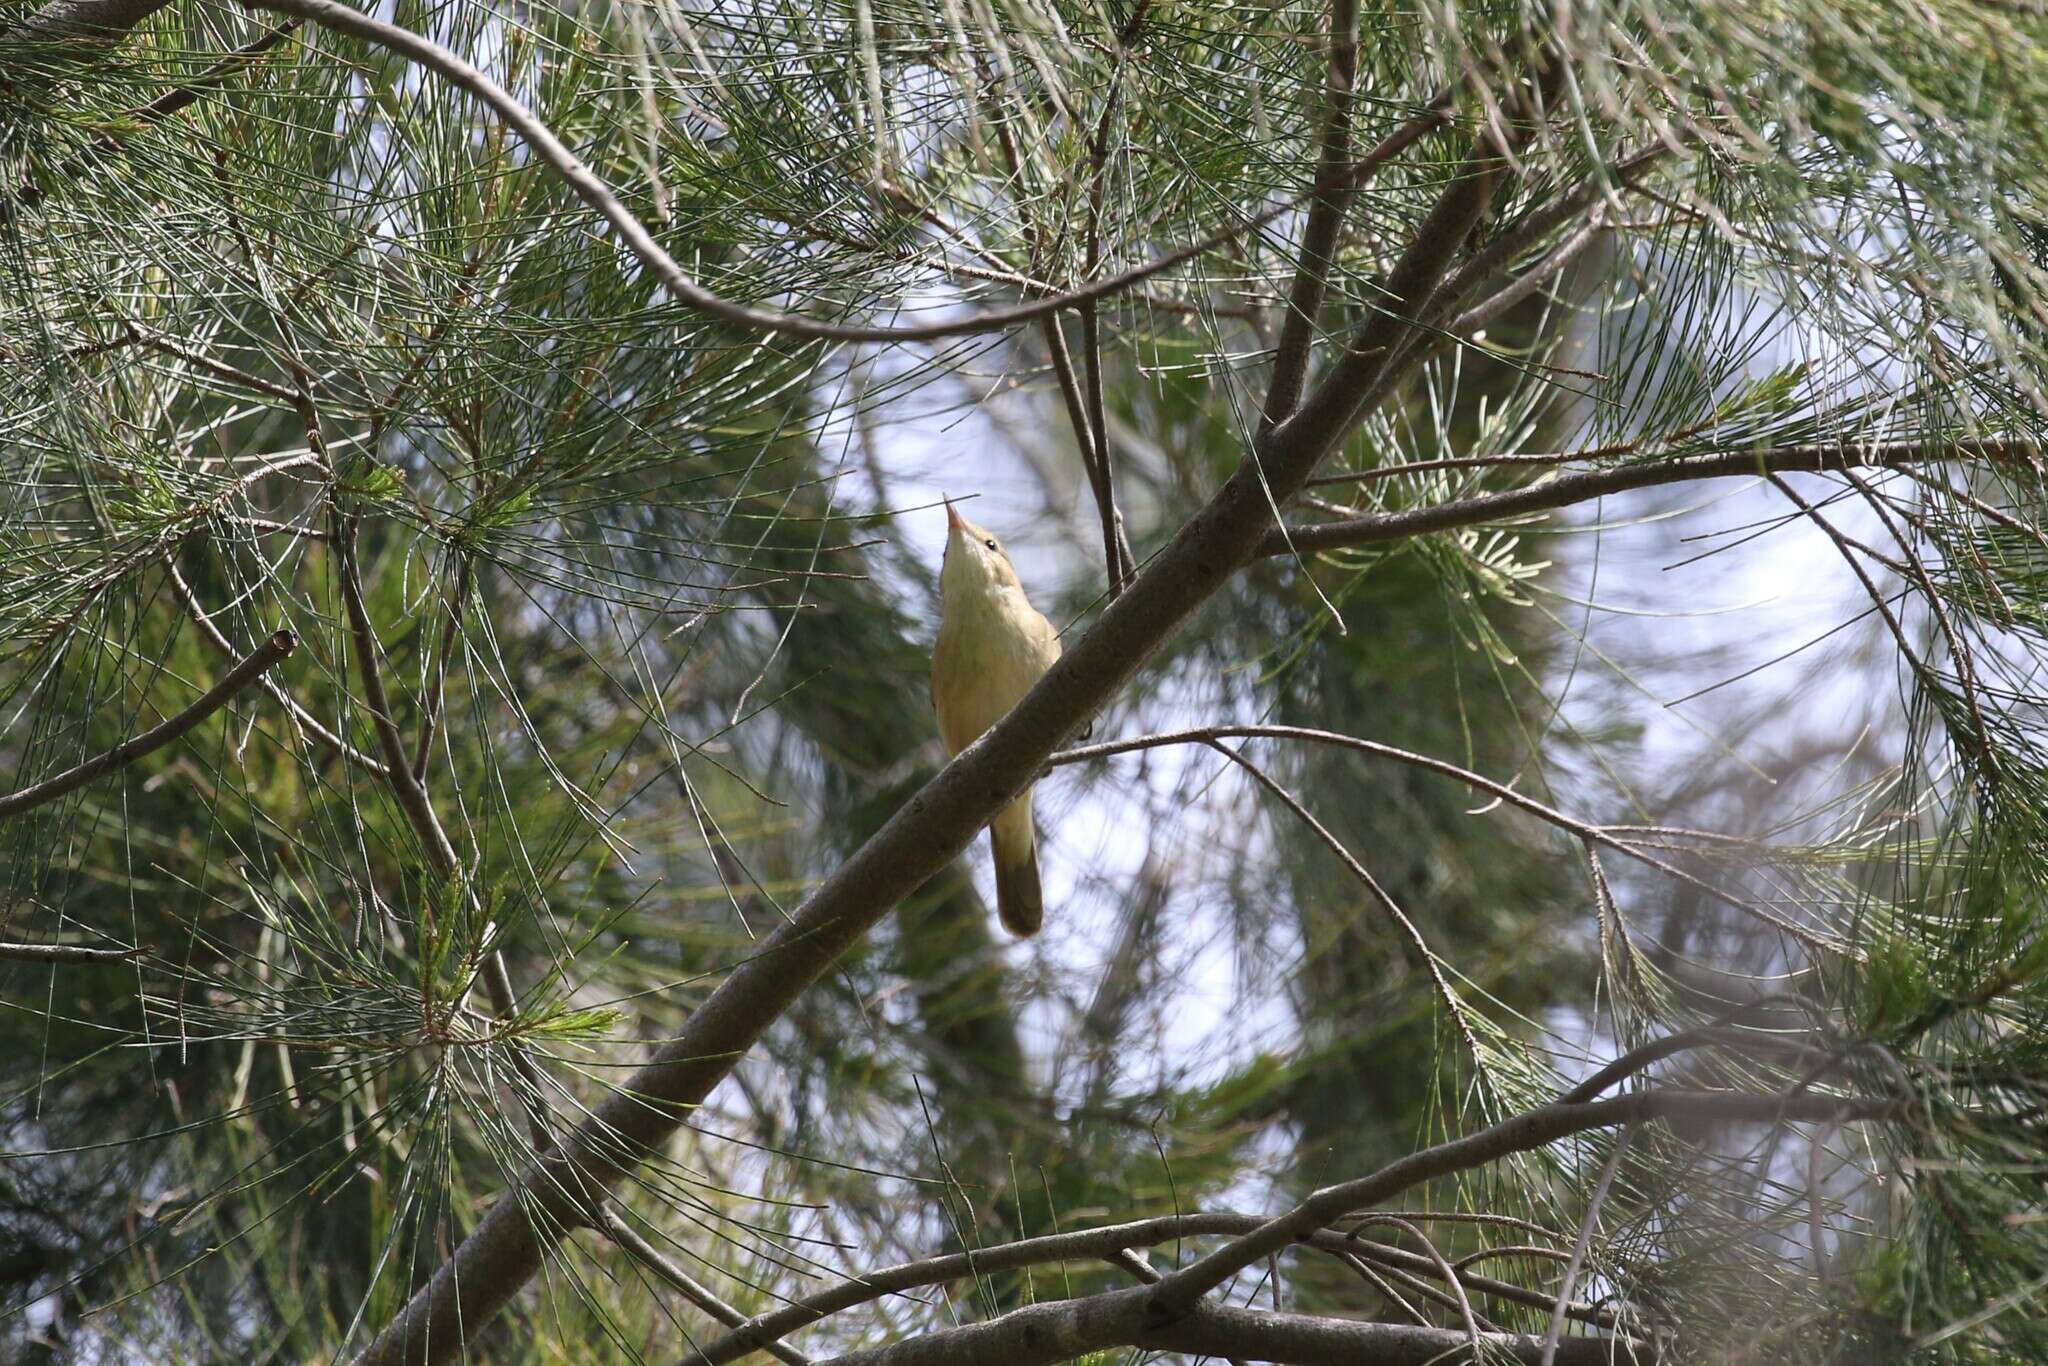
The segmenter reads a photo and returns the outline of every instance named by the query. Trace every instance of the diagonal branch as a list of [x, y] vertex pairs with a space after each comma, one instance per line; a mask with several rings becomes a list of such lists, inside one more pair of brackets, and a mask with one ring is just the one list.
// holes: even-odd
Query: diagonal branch
[[[598, 1213], [598, 1225], [603, 1234], [629, 1256], [676, 1289], [700, 1309], [728, 1328], [738, 1328], [746, 1322], [745, 1317], [676, 1263], [607, 1206]], [[811, 1366], [811, 1359], [800, 1351], [778, 1342], [763, 1343], [763, 1349], [788, 1366]]]
[[[1483, 300], [1460, 313], [1445, 325], [1445, 331], [1451, 338], [1467, 338], [1487, 327], [1537, 292], [1542, 286], [1559, 274], [1605, 234], [1608, 225], [1601, 209], [1597, 205], [1584, 224], [1523, 273]], [[1457, 296], [1447, 289], [1454, 300]]]
[[[1419, 321], [1426, 318], [1453, 262], [1485, 212], [1500, 172], [1500, 152], [1486, 134], [1474, 139], [1446, 188], [1387, 277], [1381, 307], [1359, 330], [1316, 391], [1299, 409], [1264, 435], [1257, 445], [1313, 453], [1308, 462], [1311, 468], [1355, 426], [1366, 406], [1382, 391], [1377, 386], [1395, 352]], [[1274, 480], [1276, 484], [1296, 482], [1290, 469]], [[1313, 470], [1301, 470], [1303, 480]]]
[[34, 45], [65, 56], [68, 65], [88, 66], [94, 57], [115, 45], [137, 25], [165, 6], [169, 0], [56, 0], [0, 34], [0, 43], [19, 49]]
[[[335, 509], [332, 536], [342, 597], [354, 643], [366, 704], [384, 756], [385, 780], [420, 842], [428, 865], [440, 879], [451, 879], [461, 871], [461, 861], [433, 807], [420, 772], [416, 772], [399, 731], [378, 660], [381, 647], [363, 597], [356, 547], [356, 518]], [[544, 1086], [534, 1061], [515, 1042], [508, 1047], [512, 1064], [523, 1085], [523, 1100], [536, 1150], [548, 1147], [552, 1125]], [[479, 972], [497, 1017], [509, 1023], [517, 1019], [519, 1005], [503, 954], [493, 947], [483, 957]], [[474, 891], [465, 887], [463, 895], [474, 898]]]
[[[1054, 748], [1111, 699], [1187, 619], [1253, 557], [1280, 504], [1296, 493], [1339, 438], [1361, 396], [1323, 403], [1325, 417], [1276, 427], [1008, 715], [912, 795], [873, 835], [819, 883], [785, 923], [728, 972], [683, 1027], [562, 1141], [527, 1168], [369, 1346], [364, 1366], [448, 1360], [537, 1272], [544, 1257], [590, 1219], [608, 1189], [655, 1152], [807, 988], [872, 927], [952, 859], [1037, 774]], [[1420, 311], [1484, 211], [1494, 177], [1489, 161], [1480, 157], [1452, 178], [1393, 273], [1396, 305]], [[1410, 320], [1390, 313], [1379, 322], [1386, 338], [1398, 336]]]
[[1219, 738], [1205, 737], [1202, 742], [1245, 770], [1257, 783], [1289, 809], [1373, 896], [1399, 932], [1413, 945], [1472, 1056], [1479, 1057], [1481, 1050], [1467, 1017], [1466, 1006], [1445, 977], [1441, 962], [1411, 918], [1343, 842], [1311, 813], [1300, 799], [1240, 751], [1222, 743]]
[[1556, 1304], [1544, 1337], [1540, 1366], [1553, 1366], [1559, 1351], [1566, 1320], [1566, 1308], [1598, 1228], [1599, 1214], [1637, 1132], [1637, 1126], [1632, 1125], [1624, 1130], [1613, 1152], [1601, 1171], [1591, 1195], [1561, 1281]]
[[278, 630], [189, 706], [155, 726], [70, 769], [0, 798], [0, 819], [11, 817], [61, 796], [170, 743], [192, 730], [292, 652], [298, 640], [290, 630]]
[[[1101, 523], [1107, 565], [1106, 584], [1110, 597], [1122, 592], [1136, 566], [1115, 498], [1110, 438], [1103, 393], [1102, 333], [1097, 301], [1090, 299], [1076, 308], [1081, 330], [1086, 419], [1089, 431], [1087, 468]], [[1086, 245], [1081, 278], [1093, 278], [1099, 269], [1102, 252], [1101, 226], [1112, 121], [1122, 104], [1124, 71], [1130, 56], [1129, 50], [1145, 18], [1148, 0], [1140, 0], [1120, 32], [1118, 55], [1112, 85], [1091, 142], [1088, 199], [1085, 230]], [[1335, 168], [1336, 177], [1343, 180], [1346, 169], [1341, 163]]]
[[[386, 770], [380, 761], [357, 748], [321, 722], [283, 688], [266, 675], [258, 682], [305, 733], [321, 745], [380, 779]], [[163, 561], [172, 590], [201, 634], [221, 653], [233, 658], [236, 653], [233, 644], [214, 622], [192, 586], [177, 567], [173, 554], [166, 552]]]

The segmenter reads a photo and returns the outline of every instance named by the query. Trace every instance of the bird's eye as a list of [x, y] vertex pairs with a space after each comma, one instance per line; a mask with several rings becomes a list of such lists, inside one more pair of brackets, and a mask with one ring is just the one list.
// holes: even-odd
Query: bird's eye
[[985, 540], [984, 544], [989, 550], [994, 551], [998, 549], [997, 542], [992, 538]]

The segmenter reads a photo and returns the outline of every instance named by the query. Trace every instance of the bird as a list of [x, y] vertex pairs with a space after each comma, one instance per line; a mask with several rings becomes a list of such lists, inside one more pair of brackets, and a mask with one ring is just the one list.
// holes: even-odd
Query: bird
[[[947, 498], [948, 538], [940, 577], [941, 619], [933, 656], [932, 694], [942, 739], [949, 756], [958, 754], [1008, 713], [1062, 654], [1058, 634], [1050, 622], [1030, 605], [1012, 562], [994, 535], [962, 516]], [[1043, 922], [1043, 905], [1030, 789], [1026, 787], [990, 824], [998, 914], [1005, 928], [1019, 938], [1036, 934]]]

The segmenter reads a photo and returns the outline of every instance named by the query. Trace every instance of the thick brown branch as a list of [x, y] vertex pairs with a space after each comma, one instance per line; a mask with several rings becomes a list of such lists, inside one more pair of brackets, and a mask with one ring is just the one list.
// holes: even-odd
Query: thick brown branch
[[[1233, 1306], [1205, 1305], [1182, 1321], [1141, 1333], [1131, 1345], [1150, 1350], [1213, 1356], [1230, 1354], [1290, 1366], [1436, 1366], [1461, 1360], [1472, 1339], [1463, 1331], [1394, 1324], [1363, 1322], [1259, 1311]], [[1565, 1340], [1554, 1358], [1560, 1366], [1625, 1366], [1657, 1360], [1653, 1348], [1629, 1339], [1599, 1335]], [[1489, 1361], [1537, 1362], [1541, 1355], [1541, 1341], [1523, 1334], [1489, 1333], [1479, 1335]]]
[[118, 43], [134, 27], [163, 7], [169, 0], [57, 0], [0, 34], [0, 41], [12, 49], [38, 45], [76, 66], [88, 65], [92, 58]]
[[[1005, 719], [949, 763], [816, 888], [784, 924], [732, 969], [682, 1028], [570, 1135], [520, 1176], [370, 1347], [365, 1366], [447, 1360], [537, 1271], [544, 1255], [590, 1218], [607, 1190], [663, 1143], [795, 1000], [857, 940], [960, 852], [1004, 804], [1035, 777], [1052, 749], [1113, 697], [1188, 617], [1251, 559], [1279, 504], [1296, 492], [1341, 435], [1360, 398], [1351, 395], [1341, 419], [1284, 425], [1271, 433]], [[1469, 170], [1454, 178], [1395, 272], [1402, 301], [1425, 302], [1486, 204], [1491, 172]], [[1404, 325], [1398, 318], [1385, 324], [1391, 337]]]
[[[1106, 1260], [1129, 1266], [1116, 1255], [1132, 1248], [1154, 1246], [1174, 1240], [1218, 1235], [1239, 1236], [1260, 1228], [1266, 1220], [1242, 1213], [1219, 1211], [1155, 1218], [1031, 1238], [963, 1253], [941, 1255], [866, 1272], [757, 1317], [684, 1359], [682, 1366], [721, 1366], [846, 1309], [915, 1289], [979, 1275], [1056, 1262]], [[1399, 1248], [1356, 1239], [1332, 1230], [1318, 1230], [1302, 1243], [1328, 1253], [1351, 1253], [1413, 1273], [1434, 1277], [1439, 1271], [1430, 1258]], [[1471, 1291], [1547, 1310], [1555, 1300], [1542, 1292], [1462, 1270], [1457, 1279]], [[1571, 1317], [1584, 1321], [1597, 1319], [1600, 1311], [1576, 1305], [1567, 1309]], [[1410, 1213], [1407, 1217], [1440, 1217]]]
[[[1472, 1343], [1466, 1332], [1426, 1327], [1353, 1321], [1203, 1304], [1168, 1324], [1146, 1324], [1142, 1288], [1031, 1306], [994, 1319], [833, 1358], [827, 1366], [1052, 1366], [1103, 1349], [1131, 1346], [1146, 1350], [1281, 1363], [1285, 1366], [1427, 1366], [1461, 1359]], [[1571, 1366], [1618, 1366], [1655, 1360], [1650, 1348], [1624, 1338], [1571, 1338], [1556, 1359]], [[1539, 1361], [1541, 1340], [1518, 1334], [1483, 1334], [1480, 1338], [1489, 1360]]]
[[59, 797], [180, 738], [227, 704], [232, 698], [292, 652], [298, 640], [289, 630], [279, 630], [241, 661], [191, 705], [161, 723], [68, 770], [0, 798], [0, 819], [9, 818]]

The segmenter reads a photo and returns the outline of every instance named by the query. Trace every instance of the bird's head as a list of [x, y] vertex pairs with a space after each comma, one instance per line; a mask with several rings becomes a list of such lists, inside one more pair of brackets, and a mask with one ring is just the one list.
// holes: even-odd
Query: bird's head
[[992, 587], [1020, 587], [1019, 579], [1009, 557], [993, 534], [963, 517], [948, 499], [945, 504], [950, 526], [941, 577], [942, 591], [949, 596], [964, 592], [985, 593]]

